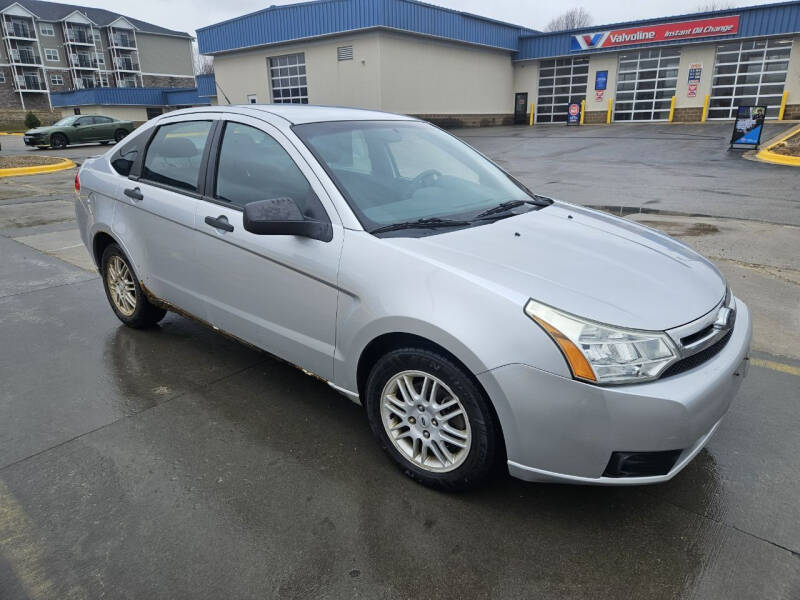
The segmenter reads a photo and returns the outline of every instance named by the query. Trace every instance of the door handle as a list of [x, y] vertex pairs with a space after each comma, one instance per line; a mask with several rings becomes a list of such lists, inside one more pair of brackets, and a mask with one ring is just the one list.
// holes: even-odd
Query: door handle
[[205, 223], [217, 229], [225, 231], [230, 232], [234, 231], [234, 226], [229, 223], [227, 217], [221, 215], [215, 218], [210, 216], [205, 216]]
[[130, 188], [124, 189], [124, 194], [134, 200], [139, 201], [143, 200], [143, 195], [138, 187]]

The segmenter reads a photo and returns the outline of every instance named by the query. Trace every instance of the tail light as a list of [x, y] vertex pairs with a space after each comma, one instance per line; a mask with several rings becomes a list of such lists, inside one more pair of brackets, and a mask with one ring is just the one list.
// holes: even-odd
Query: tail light
[[74, 185], [74, 187], [76, 192], [80, 192], [81, 188], [79, 173], [78, 171], [75, 176]]

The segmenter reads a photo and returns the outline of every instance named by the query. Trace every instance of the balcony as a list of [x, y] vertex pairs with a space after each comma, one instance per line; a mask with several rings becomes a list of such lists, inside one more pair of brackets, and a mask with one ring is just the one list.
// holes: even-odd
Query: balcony
[[4, 21], [3, 24], [4, 37], [31, 40], [37, 40], [36, 33], [34, 28], [26, 23], [17, 21], [12, 22]]
[[75, 29], [67, 28], [66, 33], [66, 40], [68, 44], [86, 45], [95, 46], [94, 38], [89, 30]]
[[15, 77], [15, 90], [20, 91], [33, 91], [37, 92], [42, 91], [48, 91], [44, 81], [40, 77], [32, 75], [26, 75], [24, 76], [19, 76]]
[[89, 89], [99, 87], [98, 82], [92, 79], [83, 78], [81, 79], [75, 79], [75, 89]]
[[32, 49], [28, 50], [19, 50], [11, 49], [11, 64], [34, 65], [41, 65], [42, 63], [41, 57], [35, 53]]
[[133, 35], [123, 34], [113, 34], [110, 38], [110, 44], [112, 48], [131, 49], [136, 49], [136, 43], [135, 39]]
[[139, 87], [137, 81], [134, 79], [124, 79], [119, 82], [119, 87], [121, 87], [134, 88]]
[[138, 62], [129, 58], [115, 58], [114, 63], [115, 69], [119, 71], [123, 71], [136, 72], [140, 71], [140, 67]]
[[74, 54], [70, 56], [70, 64], [73, 68], [80, 69], [89, 69], [94, 70], [99, 68], [97, 59], [84, 55], [74, 55]]

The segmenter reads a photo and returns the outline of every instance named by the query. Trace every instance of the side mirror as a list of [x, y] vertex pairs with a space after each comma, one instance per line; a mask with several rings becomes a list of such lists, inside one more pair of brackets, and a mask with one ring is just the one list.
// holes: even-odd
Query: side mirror
[[293, 199], [285, 197], [256, 201], [244, 206], [243, 225], [246, 231], [259, 235], [292, 235], [311, 238], [327, 242], [332, 240], [333, 236], [332, 227], [330, 223], [305, 218]]
[[76, 121], [73, 125], [73, 127], [77, 127], [81, 126], [81, 124], [77, 122]]

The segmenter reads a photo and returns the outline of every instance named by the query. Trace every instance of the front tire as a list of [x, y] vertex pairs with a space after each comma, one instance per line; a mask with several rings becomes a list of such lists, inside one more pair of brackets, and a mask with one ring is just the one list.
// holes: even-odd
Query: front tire
[[63, 149], [68, 145], [68, 141], [67, 137], [63, 134], [59, 133], [53, 133], [50, 139], [50, 147], [53, 149]]
[[138, 279], [130, 263], [118, 245], [110, 244], [103, 253], [101, 264], [101, 271], [104, 287], [108, 301], [119, 320], [126, 325], [133, 328], [144, 328], [152, 326], [159, 322], [165, 316], [166, 311], [151, 304], [141, 289]]
[[424, 485], [447, 491], [457, 491], [477, 487], [485, 481], [493, 469], [500, 444], [499, 426], [487, 398], [469, 373], [450, 358], [432, 350], [410, 347], [392, 351], [379, 359], [371, 371], [366, 384], [365, 405], [371, 429], [383, 449], [407, 476]]

